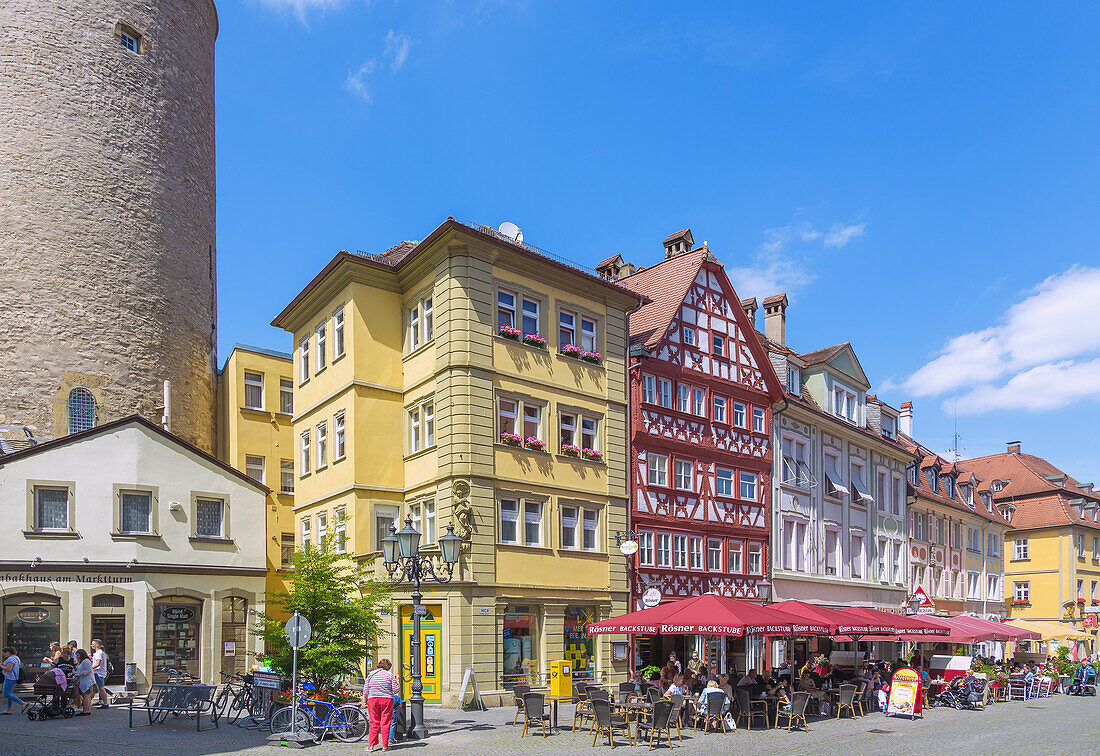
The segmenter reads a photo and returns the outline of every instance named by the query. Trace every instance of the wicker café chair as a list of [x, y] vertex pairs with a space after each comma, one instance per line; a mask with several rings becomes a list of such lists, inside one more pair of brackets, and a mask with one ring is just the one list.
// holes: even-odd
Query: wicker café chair
[[716, 730], [720, 727], [724, 734], [728, 732], [725, 722], [724, 711], [726, 697], [724, 691], [712, 689], [705, 691], [705, 714], [696, 713], [696, 722], [702, 721], [704, 734], [708, 733], [712, 724]]
[[858, 684], [854, 701], [854, 705], [860, 716], [864, 716], [864, 701], [867, 696], [867, 680], [860, 680]]
[[614, 731], [620, 731], [627, 735], [629, 743], [629, 728], [627, 720], [624, 716], [612, 713], [611, 704], [607, 698], [593, 697], [591, 701], [593, 712], [594, 721], [592, 746], [595, 746], [597, 738], [602, 731], [607, 733], [609, 745], [614, 749]]
[[666, 742], [671, 743], [671, 728], [678, 713], [678, 708], [671, 700], [662, 700], [655, 703], [651, 717], [639, 723], [639, 729], [649, 732], [649, 749], [653, 748], [655, 736], [657, 745], [660, 745], [660, 736], [663, 731], [666, 736]]
[[675, 725], [679, 739], [682, 742], [681, 720], [683, 720], [685, 708], [685, 698], [683, 694], [673, 694], [669, 699], [672, 705], [673, 724]]
[[573, 696], [572, 701], [574, 705], [574, 715], [572, 729], [576, 730], [578, 725], [583, 727], [586, 721], [592, 718], [592, 711], [591, 704], [586, 694], [587, 682], [575, 682], [573, 686]]
[[523, 696], [530, 691], [530, 686], [525, 684], [518, 684], [513, 687], [514, 702], [516, 707], [516, 713], [513, 721], [513, 725], [517, 724], [520, 715], [524, 712], [524, 705]]
[[844, 684], [839, 687], [839, 699], [837, 707], [836, 718], [839, 719], [843, 711], [847, 710], [850, 711], [853, 718], [856, 716], [855, 702], [855, 698], [857, 690], [856, 686], [851, 684]]
[[766, 702], [761, 700], [752, 700], [750, 699], [748, 690], [743, 687], [738, 687], [734, 689], [735, 699], [738, 706], [738, 721], [744, 716], [747, 726], [751, 731], [751, 724], [754, 718], [763, 717], [766, 729], [769, 724], [767, 708]]
[[523, 697], [524, 713], [524, 725], [521, 737], [526, 735], [530, 725], [538, 724], [544, 737], [548, 734], [547, 727], [550, 717], [545, 701], [544, 694], [527, 692]]
[[788, 732], [796, 725], [808, 732], [808, 728], [805, 715], [810, 699], [810, 693], [803, 691], [795, 693], [789, 710], [787, 711], [780, 709], [776, 718], [776, 727], [778, 728], [780, 724], [780, 717], [786, 717], [788, 721]]

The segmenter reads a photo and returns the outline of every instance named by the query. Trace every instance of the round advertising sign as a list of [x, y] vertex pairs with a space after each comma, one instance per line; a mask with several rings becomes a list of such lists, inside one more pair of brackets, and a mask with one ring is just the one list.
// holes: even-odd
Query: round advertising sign
[[162, 621], [173, 622], [185, 622], [194, 618], [195, 614], [194, 610], [188, 607], [176, 606], [165, 608], [161, 614]]
[[47, 621], [50, 616], [49, 610], [42, 608], [33, 607], [24, 609], [18, 612], [18, 618], [25, 623], [41, 623]]
[[659, 589], [650, 587], [642, 594], [642, 603], [647, 608], [651, 608], [656, 606], [661, 603], [662, 595]]
[[620, 546], [620, 550], [622, 554], [629, 556], [635, 554], [639, 549], [639, 544], [633, 540], [626, 540]]

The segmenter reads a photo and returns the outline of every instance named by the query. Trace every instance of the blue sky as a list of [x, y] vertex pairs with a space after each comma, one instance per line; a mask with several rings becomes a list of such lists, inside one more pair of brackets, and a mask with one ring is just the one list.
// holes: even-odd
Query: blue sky
[[1015, 439], [1083, 480], [1100, 482], [1100, 279], [1096, 221], [1100, 181], [1100, 46], [1094, 44], [1100, 5], [1013, 3], [611, 3], [312, 0], [221, 0], [217, 61], [218, 217], [220, 355], [236, 342], [289, 350], [290, 337], [266, 324], [340, 248], [380, 251], [403, 239], [421, 239], [449, 215], [492, 225], [514, 220], [531, 243], [588, 264], [617, 252], [643, 265], [660, 259], [663, 236], [686, 225], [723, 260], [741, 297], [788, 291], [788, 344], [803, 351], [850, 340], [883, 399], [916, 402], [916, 436], [935, 450], [950, 447], [956, 406], [964, 457], [996, 452]]

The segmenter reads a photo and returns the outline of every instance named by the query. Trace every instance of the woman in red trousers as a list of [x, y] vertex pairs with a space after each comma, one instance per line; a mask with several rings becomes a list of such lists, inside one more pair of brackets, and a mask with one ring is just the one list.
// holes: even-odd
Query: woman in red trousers
[[393, 711], [393, 700], [399, 689], [398, 681], [395, 675], [390, 671], [392, 666], [390, 660], [383, 658], [378, 661], [377, 666], [366, 678], [363, 690], [363, 702], [367, 707], [369, 719], [369, 731], [368, 750], [375, 750], [381, 737], [382, 750], [388, 750], [390, 724]]

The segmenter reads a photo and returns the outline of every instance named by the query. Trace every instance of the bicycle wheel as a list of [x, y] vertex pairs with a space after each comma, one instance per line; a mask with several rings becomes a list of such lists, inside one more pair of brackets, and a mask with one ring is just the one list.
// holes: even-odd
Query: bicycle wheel
[[231, 689], [229, 685], [224, 685], [215, 698], [213, 704], [214, 711], [218, 712], [219, 717], [224, 715], [225, 710], [228, 705], [230, 698]]
[[[292, 706], [286, 705], [273, 713], [270, 722], [271, 732], [274, 734], [281, 734], [291, 731], [291, 726], [294, 710]], [[296, 725], [297, 732], [307, 732], [309, 729], [309, 719], [307, 714], [302, 709], [297, 710]]]
[[362, 709], [352, 704], [346, 704], [337, 708], [329, 718], [330, 728], [337, 739], [344, 742], [354, 742], [359, 741], [366, 735], [368, 728], [368, 721]]
[[251, 695], [248, 689], [243, 689], [236, 694], [230, 703], [228, 712], [227, 719], [231, 724], [236, 722], [244, 713], [248, 711], [251, 705]]

